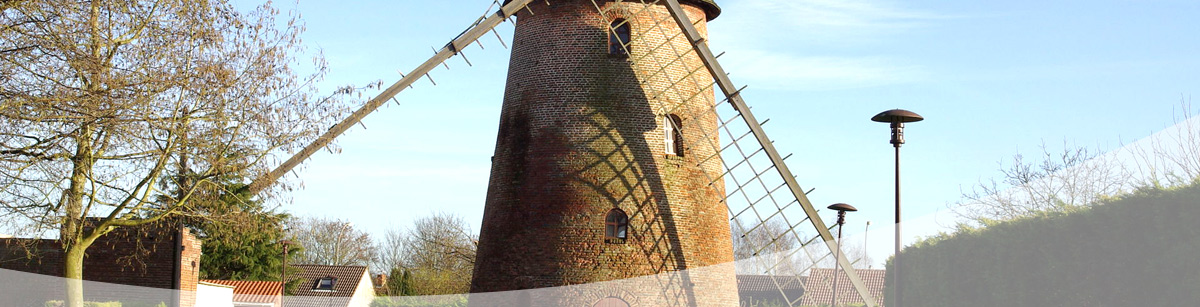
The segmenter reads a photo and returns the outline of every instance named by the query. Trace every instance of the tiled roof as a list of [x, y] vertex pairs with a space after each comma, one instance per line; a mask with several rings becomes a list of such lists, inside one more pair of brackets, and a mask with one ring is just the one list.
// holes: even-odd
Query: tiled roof
[[[813, 268], [810, 273], [805, 283], [806, 292], [801, 301], [801, 305], [815, 305], [828, 304], [832, 298], [832, 282], [834, 269], [822, 268]], [[876, 300], [877, 304], [882, 304], [886, 270], [862, 269], [856, 269], [856, 273], [863, 281], [871, 296]], [[863, 303], [862, 299], [855, 289], [844, 271], [839, 271], [837, 285], [837, 299], [839, 304]]]
[[[363, 278], [368, 278], [366, 266], [340, 266], [318, 265], [288, 265], [290, 267], [298, 268], [300, 272], [294, 278], [301, 280], [293, 293], [289, 294], [285, 299], [284, 305], [288, 307], [311, 306], [346, 306], [349, 302]], [[330, 292], [324, 291], [314, 291], [313, 287], [318, 280], [328, 276], [335, 277], [334, 291]]]
[[276, 281], [243, 281], [221, 280], [199, 280], [202, 282], [206, 282], [230, 286], [234, 287], [234, 302], [267, 303], [275, 302], [281, 292], [281, 283]]
[[798, 302], [804, 294], [803, 284], [806, 277], [790, 275], [737, 275], [739, 298], [743, 305], [759, 305], [777, 303], [783, 303], [787, 306], [786, 302]]
[[803, 290], [802, 286], [804, 281], [805, 277], [801, 276], [781, 275], [777, 276], [773, 275], [737, 275], [738, 288], [739, 292], [768, 292], [772, 291], [777, 292], [781, 290], [789, 291], [790, 290]]

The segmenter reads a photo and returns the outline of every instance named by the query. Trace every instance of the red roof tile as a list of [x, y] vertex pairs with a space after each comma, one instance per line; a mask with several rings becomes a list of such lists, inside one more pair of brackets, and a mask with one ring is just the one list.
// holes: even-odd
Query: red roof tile
[[[805, 281], [805, 292], [800, 305], [816, 305], [829, 304], [833, 291], [832, 282], [834, 269], [822, 268], [813, 268]], [[862, 280], [871, 296], [881, 306], [885, 280], [885, 270], [863, 269], [855, 269], [856, 273]], [[837, 285], [837, 304], [863, 303], [862, 299], [851, 283], [844, 271], [839, 271]]]
[[784, 275], [737, 275], [737, 280], [739, 295], [739, 299], [748, 304], [747, 302], [765, 302], [774, 301], [795, 303], [801, 299], [804, 293], [803, 283], [806, 277], [802, 276]]
[[802, 285], [805, 278], [804, 276], [776, 275], [737, 275], [737, 280], [739, 292], [778, 292], [782, 290], [786, 291], [795, 290], [803, 291]]
[[243, 281], [221, 280], [200, 280], [206, 282], [230, 286], [234, 286], [234, 302], [269, 303], [276, 302], [280, 296], [281, 290], [281, 283], [276, 281]]

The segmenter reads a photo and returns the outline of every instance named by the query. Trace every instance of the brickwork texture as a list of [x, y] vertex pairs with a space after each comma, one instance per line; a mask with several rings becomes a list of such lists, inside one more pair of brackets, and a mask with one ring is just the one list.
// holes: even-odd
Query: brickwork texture
[[[84, 280], [99, 283], [86, 283], [84, 289], [85, 301], [116, 301], [151, 304], [166, 303], [170, 306], [194, 306], [198, 279], [201, 242], [187, 229], [180, 226], [151, 225], [139, 227], [121, 227], [100, 237], [87, 251], [84, 261]], [[63, 276], [64, 254], [60, 242], [55, 240], [18, 239], [0, 239], [0, 269], [12, 270], [54, 276]], [[21, 306], [41, 306], [46, 300], [61, 300], [65, 293], [63, 281], [48, 283], [32, 283], [25, 286], [33, 287], [18, 297], [11, 297], [10, 300], [21, 300]]]
[[[604, 287], [555, 295], [545, 291], [514, 296], [513, 305], [589, 306], [607, 297], [617, 297], [635, 306], [737, 306], [737, 287], [733, 268], [703, 270], [704, 274], [688, 274], [692, 269], [733, 262], [727, 209], [721, 199], [725, 195], [713, 103], [712, 80], [665, 6], [634, 1], [612, 2], [581, 0], [561, 0], [548, 3], [537, 1], [518, 14], [508, 75], [471, 292], [506, 291], [598, 283]], [[629, 237], [622, 243], [605, 243], [605, 216], [614, 207], [629, 214]], [[616, 19], [629, 20], [632, 36], [629, 55], [609, 55], [609, 24]], [[679, 155], [667, 153], [664, 127], [672, 114], [680, 118], [684, 149]], [[684, 1], [684, 8], [701, 33], [706, 33], [705, 3]], [[632, 283], [599, 283], [643, 276], [663, 276], [659, 278], [638, 278]], [[498, 303], [471, 301], [472, 305], [484, 306]]]

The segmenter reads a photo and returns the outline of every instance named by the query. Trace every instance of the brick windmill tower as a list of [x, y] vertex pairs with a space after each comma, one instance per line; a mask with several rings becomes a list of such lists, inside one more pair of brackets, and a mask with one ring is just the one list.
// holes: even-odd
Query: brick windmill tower
[[[561, 294], [534, 292], [517, 299], [536, 305], [589, 306], [598, 304], [656, 306], [736, 306], [737, 294], [727, 208], [722, 201], [725, 195], [719, 146], [692, 146], [686, 144], [717, 144], [717, 119], [713, 109], [712, 78], [696, 54], [678, 55], [692, 48], [676, 23], [663, 21], [670, 13], [664, 4], [629, 1], [558, 0], [547, 3], [539, 1], [518, 14], [507, 82], [471, 290], [477, 293], [600, 283], [601, 288]], [[721, 10], [710, 0], [684, 0], [681, 5], [702, 35], [706, 21], [715, 18]], [[696, 269], [725, 263], [728, 269], [707, 269], [702, 274]], [[634, 278], [641, 281], [603, 283]]]
[[[706, 43], [706, 23], [721, 12], [713, 0], [656, 0], [628, 1], [598, 0], [507, 0], [496, 12], [485, 14], [421, 64], [268, 173], [260, 174], [244, 191], [254, 194], [262, 191], [408, 87], [468, 47], [504, 21], [517, 17], [512, 56], [471, 289], [470, 304], [478, 306], [733, 306], [738, 304], [731, 237], [770, 236], [770, 242], [738, 239], [740, 259], [755, 258], [745, 269], [783, 277], [782, 283], [803, 282], [802, 273], [831, 257], [843, 267], [850, 267], [850, 260], [831, 253], [840, 247], [771, 140], [740, 94]], [[847, 278], [868, 307], [878, 305], [855, 270], [846, 270]], [[761, 226], [770, 223], [786, 225], [782, 232]], [[801, 300], [780, 291], [789, 306]], [[713, 100], [714, 86], [724, 95], [719, 104]]]

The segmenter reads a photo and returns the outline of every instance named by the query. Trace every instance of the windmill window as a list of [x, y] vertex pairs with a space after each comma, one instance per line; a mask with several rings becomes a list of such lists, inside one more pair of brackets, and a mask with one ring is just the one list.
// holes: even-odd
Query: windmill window
[[670, 114], [665, 119], [664, 129], [665, 149], [665, 153], [669, 155], [683, 156], [683, 145], [684, 141], [681, 128], [682, 128], [682, 119], [678, 116], [674, 114]]
[[631, 33], [630, 28], [630, 24], [624, 19], [614, 19], [610, 25], [609, 48], [609, 55], [616, 55], [625, 56], [628, 55], [630, 45], [630, 37]]
[[627, 238], [628, 232], [628, 217], [622, 210], [614, 208], [608, 212], [605, 221], [605, 243], [624, 243]]
[[630, 307], [629, 303], [617, 297], [607, 297], [602, 299], [593, 305], [593, 307]]

